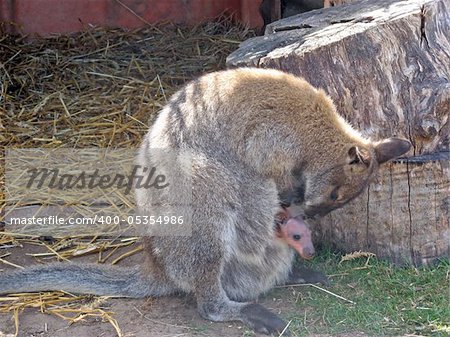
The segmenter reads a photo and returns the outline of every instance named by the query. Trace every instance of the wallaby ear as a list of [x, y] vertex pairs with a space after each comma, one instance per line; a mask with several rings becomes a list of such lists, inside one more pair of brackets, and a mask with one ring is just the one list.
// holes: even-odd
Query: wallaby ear
[[348, 150], [348, 154], [347, 163], [351, 165], [354, 164], [363, 163], [367, 165], [369, 165], [370, 161], [370, 156], [368, 152], [366, 150], [358, 148], [357, 146], [353, 146]]
[[407, 140], [393, 137], [394, 138], [389, 138], [379, 142], [375, 146], [375, 150], [378, 162], [379, 164], [386, 162], [390, 160], [398, 157], [409, 151], [411, 147], [411, 143]]

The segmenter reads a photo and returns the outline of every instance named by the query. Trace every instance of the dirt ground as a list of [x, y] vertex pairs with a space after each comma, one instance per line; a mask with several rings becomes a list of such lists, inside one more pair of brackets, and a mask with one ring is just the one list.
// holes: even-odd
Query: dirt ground
[[[226, 336], [233, 337], [244, 336], [248, 337], [257, 335], [238, 322], [218, 323], [211, 322], [203, 319], [197, 314], [194, 299], [187, 295], [181, 295], [159, 298], [137, 299], [125, 299], [111, 298], [102, 304], [102, 308], [112, 311], [125, 337], [204, 336], [219, 337]], [[115, 330], [109, 322], [104, 322], [99, 318], [90, 318], [70, 325], [64, 320], [58, 317], [41, 312], [36, 308], [29, 308], [20, 313], [19, 337], [109, 337], [118, 336]], [[298, 310], [299, 317], [303, 317], [309, 308], [298, 309], [298, 289], [287, 288], [273, 290], [259, 300], [263, 305], [282, 316]], [[40, 246], [25, 244], [22, 248], [17, 248], [2, 249], [2, 253], [12, 253], [8, 258], [9, 262], [22, 266], [33, 264], [36, 260], [26, 254], [46, 251]], [[0, 337], [13, 337], [15, 330], [15, 326], [12, 312], [0, 315]], [[120, 265], [132, 265], [142, 261], [142, 255], [138, 253], [121, 261]], [[95, 254], [71, 260], [79, 262], [94, 262], [98, 258]], [[0, 264], [0, 278], [2, 272], [14, 268], [8, 265]], [[356, 333], [350, 333], [339, 337], [364, 337], [364, 334]], [[328, 335], [310, 335], [318, 337], [328, 337]], [[116, 252], [117, 256], [124, 252]]]

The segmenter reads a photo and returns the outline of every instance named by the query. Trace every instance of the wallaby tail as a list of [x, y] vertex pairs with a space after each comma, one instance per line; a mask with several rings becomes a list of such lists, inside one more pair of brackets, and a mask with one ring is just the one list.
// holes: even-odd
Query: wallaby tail
[[150, 275], [141, 272], [142, 268], [136, 267], [127, 268], [103, 265], [93, 263], [89, 264], [63, 263], [53, 263], [46, 265], [35, 266], [11, 272], [0, 273], [0, 294], [55, 290], [61, 290], [76, 293], [100, 295], [120, 297], [127, 297], [140, 298], [148, 296], [158, 296], [173, 292], [170, 285], [166, 282], [162, 282], [155, 279]]

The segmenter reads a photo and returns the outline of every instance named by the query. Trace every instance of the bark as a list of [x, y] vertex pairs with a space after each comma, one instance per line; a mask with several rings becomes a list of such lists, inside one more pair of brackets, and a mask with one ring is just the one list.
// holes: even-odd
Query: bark
[[407, 161], [391, 163], [381, 169], [377, 181], [371, 184], [363, 195], [341, 209], [336, 210], [315, 222], [316, 238], [318, 242], [326, 243], [343, 252], [351, 252], [360, 250], [373, 252], [380, 258], [387, 259], [399, 265], [410, 263], [417, 265], [428, 264], [441, 257], [450, 257], [450, 225], [449, 221], [450, 213], [450, 167], [449, 163], [450, 157], [448, 153], [435, 154], [412, 158]]
[[313, 85], [324, 89], [334, 100], [340, 113], [366, 135], [379, 139], [388, 136], [404, 136], [412, 141], [415, 155], [448, 150], [450, 141], [450, 0], [364, 0], [350, 4], [308, 12], [272, 23], [266, 30], [266, 35], [245, 41], [238, 50], [228, 57], [228, 66], [254, 66], [280, 69], [304, 77]]

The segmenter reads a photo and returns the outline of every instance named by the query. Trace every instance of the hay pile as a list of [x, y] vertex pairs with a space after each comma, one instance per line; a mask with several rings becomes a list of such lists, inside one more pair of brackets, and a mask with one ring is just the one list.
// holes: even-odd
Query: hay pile
[[0, 38], [0, 80], [1, 142], [8, 147], [129, 147], [137, 145], [155, 114], [165, 103], [167, 98], [183, 83], [202, 73], [223, 68], [226, 56], [237, 47], [239, 42], [247, 37], [251, 32], [231, 24], [229, 20], [224, 19], [218, 22], [205, 24], [191, 29], [171, 26], [155, 27], [129, 32], [118, 30], [93, 30], [73, 36], [60, 36], [28, 42], [21, 37], [5, 36]]
[[[171, 25], [155, 26], [133, 31], [95, 29], [74, 35], [31, 40], [21, 36], [0, 35], [0, 158], [2, 162], [0, 169], [0, 215], [4, 216], [5, 199], [4, 154], [5, 148], [55, 148], [59, 147], [78, 148], [94, 147], [123, 148], [135, 148], [165, 102], [183, 83], [203, 73], [224, 68], [226, 56], [238, 47], [239, 42], [255, 34], [251, 31], [232, 24], [229, 18], [221, 18], [215, 22], [203, 24], [193, 28], [179, 27]], [[0, 232], [0, 262], [21, 268], [8, 262], [8, 248], [31, 242], [46, 247], [46, 253], [37, 257], [51, 257], [62, 260], [85, 254], [98, 253], [100, 262], [105, 262], [117, 250], [125, 247], [128, 251], [114, 260], [123, 258], [139, 250], [137, 238], [124, 239], [73, 237], [58, 238], [49, 243], [33, 237], [20, 236]], [[0, 312], [13, 312], [18, 325], [18, 312], [26, 307], [40, 307], [43, 311], [61, 315], [64, 307], [74, 314], [69, 320], [75, 321], [87, 313], [100, 315], [113, 324], [120, 336], [120, 328], [110, 314], [94, 306], [90, 310], [84, 305], [65, 304], [85, 300], [72, 295], [52, 292], [44, 295], [26, 294], [0, 298]]]

